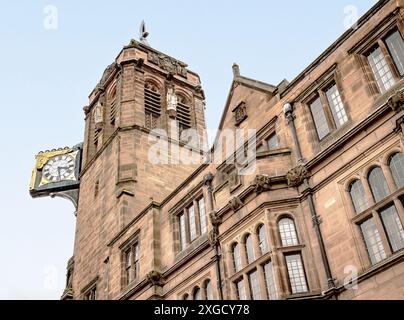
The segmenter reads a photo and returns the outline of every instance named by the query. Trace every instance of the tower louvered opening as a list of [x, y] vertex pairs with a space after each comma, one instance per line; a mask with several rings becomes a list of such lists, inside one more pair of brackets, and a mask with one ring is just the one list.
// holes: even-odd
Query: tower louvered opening
[[114, 86], [111, 90], [108, 96], [109, 106], [110, 104], [110, 109], [109, 118], [110, 124], [115, 124], [116, 112], [117, 112], [116, 93], [116, 85], [114, 85]]
[[178, 97], [177, 114], [177, 118], [179, 126], [179, 132], [181, 136], [182, 131], [191, 128], [191, 108], [188, 101], [184, 97], [180, 96]]
[[156, 129], [159, 125], [159, 120], [161, 113], [161, 95], [156, 85], [150, 83], [146, 83], [145, 88], [145, 126], [150, 129]]

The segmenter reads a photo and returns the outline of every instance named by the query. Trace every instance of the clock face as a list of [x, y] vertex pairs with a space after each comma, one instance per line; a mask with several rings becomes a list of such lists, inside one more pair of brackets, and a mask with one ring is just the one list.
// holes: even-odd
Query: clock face
[[75, 158], [69, 155], [59, 155], [61, 156], [56, 156], [52, 158], [47, 162], [43, 168], [43, 175], [46, 180], [50, 182], [59, 182], [65, 180], [70, 180], [74, 179], [75, 163]]

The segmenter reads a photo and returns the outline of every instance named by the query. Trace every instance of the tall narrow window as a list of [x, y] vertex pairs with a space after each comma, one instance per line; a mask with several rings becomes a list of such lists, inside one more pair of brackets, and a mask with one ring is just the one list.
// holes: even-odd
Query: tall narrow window
[[115, 83], [112, 88], [110, 90], [108, 96], [108, 100], [110, 108], [109, 117], [110, 124], [114, 124], [115, 122], [117, 108], [116, 95], [117, 92], [116, 85]]
[[401, 153], [396, 153], [390, 158], [390, 162], [389, 164], [392, 175], [394, 180], [397, 187], [400, 188], [404, 186], [404, 155]]
[[404, 43], [400, 33], [396, 30], [395, 32], [388, 36], [385, 41], [391, 56], [392, 56], [394, 62], [400, 75], [403, 76], [404, 74]]
[[144, 94], [145, 94], [145, 126], [149, 129], [156, 129], [159, 125], [159, 120], [161, 113], [161, 95], [157, 86], [150, 82], [146, 82]]
[[88, 290], [87, 291], [84, 295], [84, 300], [96, 300], [96, 286], [94, 286]]
[[201, 291], [199, 287], [197, 287], [194, 289], [193, 300], [201, 300]]
[[130, 283], [133, 279], [133, 274], [131, 271], [132, 264], [131, 266], [132, 258], [132, 252], [131, 248], [128, 248], [125, 253], [125, 275], [127, 283]]
[[278, 226], [281, 238], [282, 246], [289, 246], [298, 245], [298, 240], [295, 227], [294, 222], [292, 219], [288, 218], [283, 218], [278, 222]]
[[260, 250], [262, 255], [267, 253], [269, 249], [268, 248], [268, 244], [267, 240], [266, 231], [265, 225], [262, 225], [258, 227], [258, 232], [259, 244]]
[[366, 196], [362, 183], [360, 180], [355, 180], [350, 186], [350, 194], [354, 208], [355, 208], [356, 213], [360, 213], [365, 210], [368, 206], [368, 202]]
[[204, 198], [200, 198], [198, 201], [199, 214], [200, 220], [200, 224], [201, 234], [205, 234], [207, 231], [207, 220], [206, 216], [205, 203]]
[[374, 222], [373, 217], [360, 225], [364, 239], [372, 264], [374, 264], [386, 258], [386, 254], [382, 242], [379, 232]]
[[390, 192], [388, 186], [388, 185], [381, 168], [379, 167], [375, 167], [369, 172], [368, 177], [369, 184], [374, 198], [375, 202], [377, 202], [388, 196]]
[[318, 98], [313, 101], [310, 105], [310, 107], [313, 118], [319, 138], [320, 140], [330, 133], [330, 130], [323, 107], [319, 96]]
[[250, 265], [253, 262], [255, 258], [254, 257], [253, 242], [252, 237], [249, 233], [245, 238], [245, 245], [247, 256], [247, 261]]
[[404, 248], [404, 232], [403, 227], [394, 205], [392, 205], [380, 213], [383, 223], [385, 229], [391, 246], [393, 252], [395, 252], [403, 248]]
[[274, 300], [278, 299], [278, 297], [276, 285], [274, 278], [273, 271], [273, 267], [272, 262], [269, 262], [264, 265], [264, 270], [265, 280], [268, 297], [270, 300]]
[[338, 129], [340, 127], [348, 121], [348, 119], [342, 100], [338, 89], [336, 84], [334, 83], [326, 92], [327, 99], [332, 112], [335, 124]]
[[212, 290], [211, 281], [209, 280], [208, 279], [205, 283], [205, 292], [206, 300], [213, 300], [213, 294]]
[[242, 268], [240, 250], [240, 245], [237, 243], [233, 245], [232, 252], [234, 268], [235, 272], [237, 272], [241, 270]]
[[279, 145], [278, 144], [278, 139], [276, 134], [274, 133], [266, 140], [268, 148], [268, 150], [274, 150], [278, 149]]
[[187, 246], [187, 236], [186, 227], [185, 214], [183, 213], [180, 215], [179, 216], [180, 236], [181, 248], [183, 251]]
[[139, 246], [138, 242], [135, 242], [135, 243], [127, 247], [124, 251], [124, 263], [125, 263], [124, 267], [126, 284], [128, 284], [135, 280], [138, 276], [139, 268]]
[[239, 280], [235, 283], [237, 291], [237, 296], [239, 300], [247, 300], [246, 292], [245, 290], [244, 281], [242, 277], [240, 280]]
[[193, 205], [188, 208], [189, 230], [190, 230], [190, 241], [192, 242], [197, 236], [196, 227], [196, 223], [195, 210]]
[[249, 283], [251, 292], [251, 299], [254, 300], [259, 300], [261, 299], [260, 284], [259, 286], [258, 274], [256, 270], [248, 274]]
[[385, 93], [388, 90], [395, 84], [395, 80], [388, 64], [384, 56], [381, 48], [377, 46], [373, 50], [368, 56], [367, 58], [381, 93]]
[[182, 95], [178, 95], [177, 116], [178, 123], [179, 129], [179, 133], [180, 139], [181, 139], [185, 138], [182, 136], [183, 131], [184, 131], [191, 128], [191, 109], [190, 104], [187, 99], [183, 96]]
[[302, 261], [300, 254], [295, 254], [286, 256], [286, 261], [288, 272], [291, 289], [293, 294], [307, 292], [308, 290], [305, 274]]

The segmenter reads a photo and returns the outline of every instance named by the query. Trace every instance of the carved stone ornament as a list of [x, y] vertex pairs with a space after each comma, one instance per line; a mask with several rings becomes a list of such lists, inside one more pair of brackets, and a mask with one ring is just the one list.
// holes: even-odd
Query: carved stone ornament
[[266, 191], [270, 190], [271, 184], [271, 178], [266, 174], [259, 174], [261, 175], [257, 175], [252, 183], [253, 188], [254, 186], [254, 191], [258, 194], [263, 192]]
[[98, 88], [102, 88], [105, 84], [107, 80], [115, 69], [116, 69], [117, 64], [118, 63], [114, 62], [108, 66], [105, 70], [99, 83], [97, 86]]
[[204, 181], [204, 185], [210, 185], [212, 183], [214, 176], [213, 174], [209, 172], [209, 173], [206, 174], [203, 179]]
[[389, 107], [395, 112], [399, 112], [400, 111], [403, 109], [404, 101], [404, 89], [400, 89], [402, 90], [396, 92], [394, 95], [389, 98], [388, 103]]
[[164, 70], [169, 72], [173, 74], [178, 74], [184, 77], [187, 77], [187, 74], [186, 65], [174, 59], [162, 54], [158, 54], [154, 52], [148, 52], [148, 61], [149, 61], [157, 65]]
[[230, 208], [234, 211], [236, 211], [243, 206], [243, 203], [238, 196], [236, 196], [232, 197], [229, 201], [229, 204]]
[[309, 173], [307, 169], [304, 165], [299, 165], [288, 172], [286, 176], [288, 186], [292, 187], [296, 187], [300, 185], [303, 181], [305, 178], [309, 178]]
[[146, 278], [148, 282], [149, 282], [153, 285], [163, 286], [165, 282], [163, 277], [161, 273], [155, 270], [154, 270], [150, 272], [146, 275]]
[[217, 226], [222, 223], [222, 218], [219, 216], [218, 215], [216, 211], [214, 211], [209, 214], [209, 215], [211, 223], [213, 226]]
[[218, 244], [218, 236], [216, 231], [214, 230], [210, 230], [210, 232], [208, 234], [208, 240], [211, 247], [213, 247]]
[[244, 120], [247, 118], [247, 110], [245, 102], [241, 102], [233, 111], [233, 115], [235, 124], [237, 126]]
[[104, 121], [104, 109], [103, 105], [99, 100], [94, 110], [94, 122], [97, 130], [98, 130], [102, 129]]
[[178, 100], [177, 96], [175, 93], [173, 88], [168, 88], [166, 100], [167, 100], [167, 110], [169, 117], [175, 119], [176, 117], [177, 108]]

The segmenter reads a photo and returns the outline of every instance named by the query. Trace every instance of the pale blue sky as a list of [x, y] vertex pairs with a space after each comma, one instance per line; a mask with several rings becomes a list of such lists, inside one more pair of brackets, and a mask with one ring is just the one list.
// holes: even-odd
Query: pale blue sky
[[[59, 299], [64, 287], [66, 262], [73, 252], [75, 224], [72, 205], [64, 200], [45, 198], [32, 200], [27, 191], [35, 154], [40, 150], [73, 145], [83, 140], [84, 125], [82, 108], [87, 102], [88, 95], [99, 80], [105, 67], [112, 62], [123, 46], [132, 38], [138, 38], [139, 22], [144, 19], [150, 32], [149, 41], [151, 46], [189, 64], [189, 68], [200, 75], [207, 99], [207, 123], [209, 128], [217, 127], [232, 78], [231, 64], [237, 61], [243, 75], [276, 85], [284, 78], [291, 80], [344, 32], [344, 7], [355, 5], [361, 15], [374, 4], [375, 0], [239, 1], [91, 1], [0, 0], [0, 96], [1, 116], [0, 135], [1, 139], [0, 230], [0, 299]], [[58, 30], [46, 30], [43, 24], [45, 16], [43, 10], [46, 5], [54, 5], [58, 10]]]

